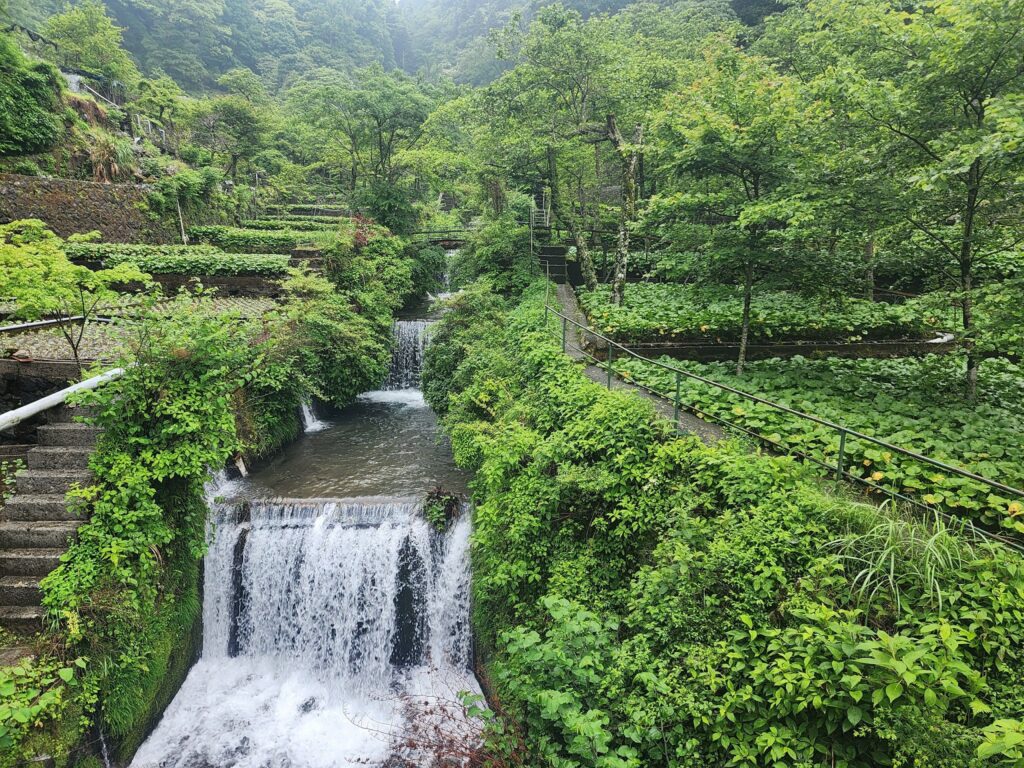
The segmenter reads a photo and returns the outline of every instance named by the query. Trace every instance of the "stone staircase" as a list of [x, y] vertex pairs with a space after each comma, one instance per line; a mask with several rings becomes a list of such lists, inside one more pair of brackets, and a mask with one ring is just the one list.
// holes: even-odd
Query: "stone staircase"
[[291, 252], [289, 266], [294, 267], [306, 267], [311, 271], [317, 273], [322, 272], [323, 266], [323, 257], [321, 249], [317, 246], [299, 245]]
[[0, 625], [13, 632], [23, 634], [38, 631], [42, 626], [39, 581], [55, 568], [81, 522], [67, 507], [64, 495], [74, 483], [85, 484], [89, 481], [88, 461], [100, 432], [97, 428], [74, 422], [75, 416], [83, 414], [83, 410], [62, 406], [48, 412], [48, 423], [37, 428], [38, 444], [27, 452], [27, 468], [16, 476], [16, 493], [0, 511]]
[[565, 284], [567, 280], [567, 263], [566, 258], [568, 250], [566, 246], [554, 245], [541, 245], [538, 257], [542, 274], [547, 275], [555, 284]]

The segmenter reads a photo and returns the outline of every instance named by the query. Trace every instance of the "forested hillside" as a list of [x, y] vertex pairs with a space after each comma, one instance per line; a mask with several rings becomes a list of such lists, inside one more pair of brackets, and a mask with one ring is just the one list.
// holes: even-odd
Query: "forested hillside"
[[[110, 737], [116, 764], [158, 768], [376, 765], [380, 768], [1024, 768], [1024, 0], [562, 0], [0, 0], [0, 308], [10, 322], [0, 355], [8, 401], [46, 365], [64, 372], [47, 392], [119, 364], [123, 382], [88, 396], [106, 436], [70, 451], [77, 491], [52, 474], [64, 446], [37, 445], [24, 489], [5, 463], [0, 479], [12, 517], [0, 520], [0, 619], [19, 619], [31, 657], [0, 672], [0, 768], [46, 758], [74, 768], [95, 768], [97, 739]], [[210, 468], [265, 463], [238, 487], [255, 494], [227, 507], [201, 496]], [[189, 670], [202, 612], [216, 650]], [[67, 550], [23, 551], [54, 533]], [[200, 558], [212, 575], [200, 604]], [[47, 424], [39, 440], [75, 431]], [[460, 682], [436, 686], [439, 667]]]
[[[200, 0], [116, 1], [105, 4], [116, 23], [125, 29], [124, 45], [146, 72], [162, 71], [175, 79], [183, 88], [201, 91], [215, 86], [217, 78], [237, 66], [257, 70], [275, 90], [300, 74], [319, 67], [332, 67], [345, 71], [375, 63], [390, 69], [399, 65], [409, 54], [395, 4], [383, 0]], [[12, 19], [43, 32], [47, 18], [66, 7], [60, 0], [10, 0], [8, 12]]]
[[[414, 73], [421, 71], [433, 78], [447, 74], [457, 80], [479, 84], [491, 80], [498, 72], [488, 34], [518, 17], [531, 18], [544, 3], [522, 2], [471, 2], [451, 4], [429, 0], [395, 3], [385, 0], [115, 0], [105, 3], [116, 23], [125, 29], [125, 45], [146, 72], [163, 71], [188, 90], [213, 88], [218, 77], [235, 67], [246, 67], [259, 73], [273, 89], [283, 87], [308, 70], [326, 66], [344, 71], [373, 64]], [[35, 29], [42, 29], [48, 17], [65, 9], [65, 0], [8, 0], [7, 18]], [[759, 25], [765, 16], [782, 8], [773, 0], [702, 0], [702, 6], [730, 8], [746, 25]], [[585, 15], [618, 11], [628, 3], [618, 2], [567, 4]]]

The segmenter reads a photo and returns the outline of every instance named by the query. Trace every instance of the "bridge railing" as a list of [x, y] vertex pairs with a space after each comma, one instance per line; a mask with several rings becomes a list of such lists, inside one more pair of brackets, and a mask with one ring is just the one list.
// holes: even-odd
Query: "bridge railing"
[[444, 241], [446, 240], [455, 241], [461, 241], [467, 239], [470, 233], [475, 231], [469, 228], [454, 228], [456, 229], [436, 230], [422, 230], [410, 233], [410, 237], [414, 239], [420, 239]]
[[[561, 343], [563, 352], [571, 346], [607, 372], [607, 388], [612, 389], [615, 360], [632, 358], [672, 374], [674, 378], [674, 396], [670, 397], [650, 386], [631, 378], [630, 383], [673, 405], [673, 425], [680, 429], [679, 414], [684, 410], [706, 419], [710, 419], [736, 432], [741, 433], [781, 453], [792, 455], [820, 468], [837, 481], [843, 480], [866, 487], [870, 492], [888, 497], [940, 516], [974, 534], [997, 541], [1024, 552], [1024, 541], [976, 526], [972, 521], [951, 515], [938, 507], [852, 472], [847, 468], [848, 440], [855, 440], [875, 446], [885, 452], [906, 457], [949, 474], [981, 484], [993, 492], [1024, 503], [1024, 490], [1007, 485], [954, 465], [902, 447], [851, 428], [789, 407], [721, 383], [670, 364], [641, 355], [568, 316], [545, 302], [544, 332], [551, 330], [551, 317], [559, 319]], [[834, 433], [838, 446], [835, 461], [828, 462], [741, 424], [709, 412], [694, 403], [684, 402], [681, 396], [681, 384], [684, 379], [696, 381], [708, 387], [772, 409], [808, 423], [824, 427]], [[605, 350], [605, 359], [599, 358], [581, 344], [571, 345], [568, 332], [570, 327], [577, 329], [588, 337], [602, 342]]]

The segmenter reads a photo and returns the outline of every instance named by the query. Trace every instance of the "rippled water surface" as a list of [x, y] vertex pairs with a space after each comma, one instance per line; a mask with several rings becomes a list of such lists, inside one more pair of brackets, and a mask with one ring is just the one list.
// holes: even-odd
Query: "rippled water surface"
[[365, 392], [356, 402], [333, 417], [319, 416], [327, 428], [304, 435], [283, 453], [238, 486], [238, 496], [252, 498], [281, 497], [298, 498], [350, 497], [357, 496], [419, 496], [439, 485], [451, 492], [465, 492], [467, 476], [454, 465], [449, 446], [439, 440], [436, 417], [418, 390]]

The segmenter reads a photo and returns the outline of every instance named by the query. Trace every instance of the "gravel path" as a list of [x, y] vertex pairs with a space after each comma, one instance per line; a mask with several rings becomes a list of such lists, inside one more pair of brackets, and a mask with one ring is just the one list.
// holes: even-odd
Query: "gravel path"
[[[608, 375], [606, 370], [593, 364], [587, 354], [583, 351], [584, 347], [592, 349], [603, 349], [604, 341], [569, 323], [566, 335], [566, 352], [571, 358], [584, 364], [584, 373], [590, 379], [603, 385], [608, 385]], [[698, 435], [707, 445], [727, 437], [727, 433], [720, 425], [706, 421], [685, 410], [680, 410], [677, 425], [682, 432]], [[657, 412], [671, 422], [674, 416], [672, 403], [631, 382], [625, 381], [616, 374], [611, 381], [611, 389], [630, 391], [650, 401]], [[581, 325], [586, 326], [586, 319], [580, 310], [571, 286], [566, 284], [557, 286], [557, 297], [565, 315]]]

